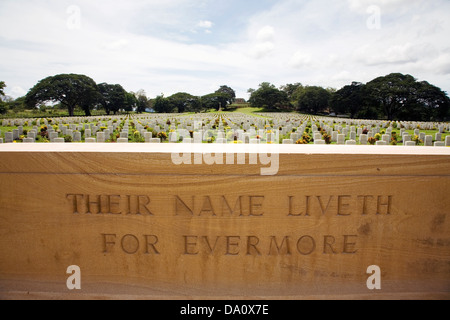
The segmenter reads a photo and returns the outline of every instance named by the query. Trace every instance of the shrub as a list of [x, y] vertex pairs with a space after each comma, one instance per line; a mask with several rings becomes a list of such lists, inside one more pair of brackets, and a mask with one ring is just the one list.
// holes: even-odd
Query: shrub
[[162, 142], [163, 141], [166, 141], [168, 137], [166, 133], [167, 132], [160, 132], [157, 134], [157, 138], [160, 138]]
[[328, 144], [328, 145], [332, 143], [332, 136], [328, 134], [324, 134], [323, 136], [323, 140], [324, 139], [326, 144]]
[[368, 140], [368, 143], [371, 145], [375, 145], [377, 141], [374, 137], [370, 137]]
[[361, 132], [364, 134], [368, 134], [369, 132], [369, 130], [367, 129], [365, 129]]
[[376, 141], [380, 141], [382, 137], [383, 136], [379, 133], [377, 133], [374, 137]]
[[67, 143], [71, 143], [73, 140], [72, 136], [68, 135], [65, 135], [64, 137], [64, 141]]

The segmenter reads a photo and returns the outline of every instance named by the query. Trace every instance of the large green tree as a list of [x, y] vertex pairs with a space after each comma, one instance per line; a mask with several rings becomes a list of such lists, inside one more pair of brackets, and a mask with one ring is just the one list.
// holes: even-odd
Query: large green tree
[[172, 113], [173, 111], [173, 105], [171, 104], [169, 99], [164, 97], [162, 94], [161, 96], [157, 96], [155, 100], [154, 101], [154, 110], [158, 113]]
[[354, 82], [350, 85], [345, 86], [331, 95], [330, 104], [331, 109], [338, 114], [350, 114], [351, 118], [354, 118], [358, 113], [362, 111], [364, 100], [363, 90], [364, 88], [364, 84], [358, 82]]
[[73, 116], [76, 106], [82, 108], [88, 117], [90, 114], [90, 110], [98, 103], [100, 96], [97, 85], [92, 79], [84, 75], [70, 74], [62, 74], [54, 76], [48, 77], [38, 82], [26, 95], [26, 103], [29, 107], [34, 108], [39, 104], [50, 102], [59, 102], [68, 109], [69, 116]]
[[287, 84], [280, 87], [281, 90], [285, 92], [288, 96], [289, 100], [292, 102], [298, 101], [298, 96], [300, 93], [304, 88], [304, 86], [300, 83], [297, 83], [293, 84]]
[[214, 109], [218, 111], [223, 107], [224, 109], [227, 104], [228, 98], [229, 100], [229, 95], [225, 93], [217, 92], [216, 92], [201, 97], [201, 99], [202, 105], [204, 110]]
[[321, 87], [315, 86], [309, 86], [304, 88], [298, 97], [298, 102], [297, 107], [298, 111], [305, 113], [312, 114], [316, 114], [323, 113], [327, 112], [329, 105], [329, 101], [331, 97], [331, 93], [327, 90]]
[[440, 89], [424, 81], [418, 82], [413, 76], [399, 73], [393, 73], [386, 76], [376, 78], [367, 84], [365, 98], [381, 110], [388, 120], [392, 120], [396, 119], [403, 120], [429, 121], [436, 120], [443, 120], [448, 114], [450, 107], [450, 102], [448, 96]]
[[230, 87], [225, 85], [222, 85], [215, 93], [219, 95], [218, 96], [219, 101], [221, 104], [222, 109], [226, 109], [228, 105], [230, 105], [234, 103], [236, 99], [236, 94], [234, 90]]
[[108, 116], [112, 111], [115, 115], [121, 109], [125, 107], [127, 97], [127, 93], [121, 85], [117, 84], [112, 84], [102, 83], [98, 85], [99, 91], [101, 95], [101, 99], [99, 101], [102, 106], [105, 110]]
[[393, 73], [386, 76], [379, 77], [366, 84], [367, 94], [366, 99], [369, 99], [382, 109], [388, 120], [393, 120], [415, 102], [415, 98], [414, 94], [416, 85], [416, 79], [410, 75], [405, 75], [398, 73]]
[[187, 112], [192, 111], [192, 105], [196, 97], [188, 93], [182, 92], [180, 92], [168, 97], [168, 99], [172, 106], [175, 111], [179, 113], [183, 113]]
[[249, 102], [253, 107], [258, 108], [263, 108], [269, 111], [290, 111], [292, 107], [287, 92], [277, 89], [274, 85], [267, 82], [262, 82], [257, 90], [249, 89], [250, 97]]

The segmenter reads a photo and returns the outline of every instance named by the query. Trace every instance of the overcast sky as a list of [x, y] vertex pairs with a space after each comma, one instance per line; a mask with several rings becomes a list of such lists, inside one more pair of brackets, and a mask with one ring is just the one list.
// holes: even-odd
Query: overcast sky
[[257, 87], [262, 82], [271, 82], [278, 87], [285, 84], [299, 82], [306, 85], [340, 88], [354, 81], [366, 82], [393, 72], [407, 73], [450, 92], [450, 0], [213, 0], [124, 0], [116, 1], [94, 0], [0, 0], [0, 80], [7, 83], [6, 93], [15, 98], [23, 95], [42, 78], [62, 73], [86, 74], [98, 82], [119, 83], [128, 91], [144, 90], [152, 98], [163, 93], [166, 97], [179, 91], [201, 96], [216, 91], [222, 84], [234, 88], [238, 97], [248, 98], [247, 89]]

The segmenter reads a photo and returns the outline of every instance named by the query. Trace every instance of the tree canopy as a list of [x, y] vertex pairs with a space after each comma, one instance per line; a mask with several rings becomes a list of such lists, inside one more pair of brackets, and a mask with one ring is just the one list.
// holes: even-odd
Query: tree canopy
[[253, 107], [258, 108], [263, 108], [268, 111], [291, 111], [291, 104], [289, 100], [288, 94], [284, 91], [277, 89], [274, 85], [267, 82], [262, 82], [257, 90], [251, 89], [248, 91], [251, 95], [249, 102]]
[[77, 106], [83, 109], [87, 116], [91, 115], [90, 111], [98, 102], [100, 97], [97, 85], [92, 79], [84, 75], [70, 74], [61, 74], [54, 76], [48, 77], [38, 82], [26, 95], [26, 104], [30, 107], [34, 108], [39, 104], [50, 102], [59, 102], [67, 108], [70, 116], [74, 116], [74, 111]]

